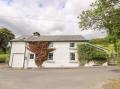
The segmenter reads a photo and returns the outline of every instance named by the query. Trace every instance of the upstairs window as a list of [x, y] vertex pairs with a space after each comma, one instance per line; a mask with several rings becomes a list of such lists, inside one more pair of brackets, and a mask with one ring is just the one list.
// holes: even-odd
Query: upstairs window
[[53, 60], [53, 53], [49, 53], [48, 56], [48, 60]]
[[29, 59], [34, 59], [34, 54], [30, 54], [29, 57]]
[[48, 46], [49, 48], [53, 47], [53, 42], [49, 42]]
[[70, 60], [76, 61], [75, 60], [75, 53], [70, 53]]
[[70, 47], [75, 47], [75, 43], [70, 43]]

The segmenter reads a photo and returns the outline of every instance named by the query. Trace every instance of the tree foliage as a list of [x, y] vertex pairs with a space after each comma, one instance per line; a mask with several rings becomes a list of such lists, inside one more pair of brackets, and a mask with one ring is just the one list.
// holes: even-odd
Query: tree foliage
[[9, 41], [15, 37], [15, 35], [9, 30], [5, 28], [0, 28], [0, 47], [5, 53], [6, 51], [6, 49]]
[[92, 3], [91, 8], [89, 10], [85, 11], [84, 10], [80, 16], [80, 27], [82, 27], [84, 29], [90, 29], [88, 28], [97, 29], [101, 29], [106, 28], [104, 29], [108, 30], [109, 33], [111, 33], [111, 31], [113, 32], [112, 30], [114, 29], [118, 30], [117, 31], [113, 31], [115, 32], [119, 31], [120, 29], [120, 24], [119, 26], [120, 22], [120, 1], [118, 0], [96, 0], [96, 2], [94, 3]]
[[89, 43], [101, 45], [108, 46], [109, 44], [108, 40], [105, 39], [105, 38], [102, 38], [98, 39], [93, 39], [89, 41]]
[[120, 0], [96, 0], [96, 2], [91, 5], [91, 9], [87, 10], [88, 11], [83, 11], [83, 12], [80, 16], [80, 27], [82, 27], [84, 29], [90, 29], [88, 28], [97, 29], [106, 29], [109, 34], [109, 36], [112, 35], [112, 37], [119, 37], [120, 33]]
[[108, 37], [107, 37], [109, 41], [109, 42], [114, 44], [114, 49], [117, 54], [117, 43], [119, 38], [120, 40], [120, 0], [96, 0], [95, 2], [91, 4], [91, 8], [85, 11], [84, 10], [80, 16], [80, 23], [79, 21], [80, 26], [83, 30], [90, 29], [97, 30], [95, 29], [99, 30], [103, 29], [107, 31], [108, 35]]

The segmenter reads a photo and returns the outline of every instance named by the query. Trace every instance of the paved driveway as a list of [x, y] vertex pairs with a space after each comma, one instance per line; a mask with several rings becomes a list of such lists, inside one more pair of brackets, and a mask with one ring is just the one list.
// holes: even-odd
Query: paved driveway
[[110, 79], [117, 78], [119, 76], [120, 72], [119, 68], [117, 67], [106, 67], [108, 68], [102, 67], [97, 67], [95, 68], [87, 68], [69, 69], [43, 69], [39, 70], [35, 69], [23, 70], [15, 70], [7, 68], [3, 69], [0, 69], [0, 89], [93, 89], [99, 87], [104, 82], [105, 82]]

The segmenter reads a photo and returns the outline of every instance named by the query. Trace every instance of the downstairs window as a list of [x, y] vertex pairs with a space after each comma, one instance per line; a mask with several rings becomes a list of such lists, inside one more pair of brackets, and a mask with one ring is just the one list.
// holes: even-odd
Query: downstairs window
[[53, 60], [53, 53], [49, 53], [48, 56], [48, 60]]
[[75, 53], [70, 53], [70, 60], [75, 61]]

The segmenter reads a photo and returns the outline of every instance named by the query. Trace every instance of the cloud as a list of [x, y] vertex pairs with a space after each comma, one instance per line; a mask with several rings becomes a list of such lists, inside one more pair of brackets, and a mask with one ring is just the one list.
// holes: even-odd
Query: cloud
[[36, 31], [40, 32], [42, 34], [49, 34], [53, 35], [60, 34], [66, 35], [64, 34], [73, 34], [71, 35], [80, 34], [84, 35], [89, 34], [94, 32], [92, 31], [83, 31], [81, 32], [79, 27], [78, 22], [77, 16], [84, 10], [88, 8], [89, 8], [89, 4], [93, 2], [95, 0], [0, 0], [0, 26], [3, 26], [8, 28], [12, 30], [15, 34], [20, 35], [27, 34], [31, 34]]

